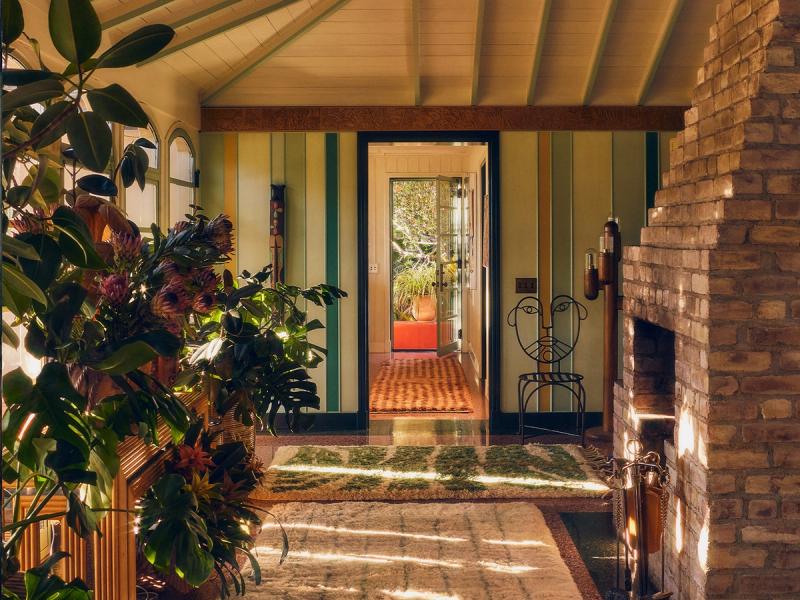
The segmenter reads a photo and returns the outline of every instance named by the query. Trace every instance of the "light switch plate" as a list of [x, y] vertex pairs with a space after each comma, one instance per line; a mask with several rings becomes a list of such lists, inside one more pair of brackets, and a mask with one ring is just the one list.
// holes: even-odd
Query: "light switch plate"
[[537, 278], [516, 278], [515, 283], [515, 289], [516, 293], [537, 293], [538, 289], [538, 283]]
[[368, 266], [368, 271], [370, 274], [374, 274], [378, 273], [378, 264], [376, 263], [370, 263]]

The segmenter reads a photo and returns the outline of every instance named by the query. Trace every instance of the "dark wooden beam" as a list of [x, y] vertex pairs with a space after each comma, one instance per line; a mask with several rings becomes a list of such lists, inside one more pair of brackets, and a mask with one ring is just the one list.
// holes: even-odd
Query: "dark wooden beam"
[[206, 132], [261, 131], [504, 131], [650, 130], [655, 131], [674, 131], [684, 128], [683, 113], [689, 107], [679, 106], [398, 106], [358, 106], [354, 107], [294, 106], [290, 107], [202, 107], [201, 112], [201, 130]]

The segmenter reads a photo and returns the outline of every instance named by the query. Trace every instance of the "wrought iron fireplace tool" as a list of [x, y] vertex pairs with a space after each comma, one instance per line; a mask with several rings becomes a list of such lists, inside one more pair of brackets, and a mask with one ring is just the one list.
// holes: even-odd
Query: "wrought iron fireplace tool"
[[[660, 455], [653, 451], [644, 453], [641, 442], [633, 440], [628, 443], [628, 455], [633, 458], [612, 458], [608, 463], [610, 474], [608, 482], [613, 491], [613, 512], [617, 541], [617, 586], [606, 594], [606, 600], [664, 600], [671, 597], [673, 593], [664, 591], [665, 570], [664, 533], [667, 518], [669, 473], [662, 465]], [[661, 551], [661, 591], [652, 593], [648, 589], [649, 555]], [[620, 544], [624, 545], [624, 586], [620, 587]]]

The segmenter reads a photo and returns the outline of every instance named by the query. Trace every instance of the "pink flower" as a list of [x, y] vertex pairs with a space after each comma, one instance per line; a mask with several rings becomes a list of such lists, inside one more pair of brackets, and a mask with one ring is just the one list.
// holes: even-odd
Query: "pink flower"
[[180, 269], [176, 263], [169, 259], [167, 259], [160, 263], [156, 270], [157, 273], [161, 273], [163, 275], [165, 284], [170, 284], [174, 282], [183, 282], [183, 275], [180, 271]]
[[111, 236], [111, 245], [114, 250], [114, 254], [119, 262], [130, 262], [140, 257], [142, 246], [142, 238], [138, 235], [122, 232], [114, 232]]
[[230, 253], [233, 249], [233, 239], [232, 235], [233, 225], [229, 218], [225, 215], [219, 215], [207, 223], [207, 229], [211, 240], [214, 245], [221, 253], [226, 254]]
[[206, 268], [199, 269], [193, 274], [192, 281], [197, 288], [205, 292], [212, 292], [219, 286], [219, 276], [211, 269], [206, 267]]
[[205, 292], [200, 292], [194, 299], [192, 307], [196, 312], [203, 314], [207, 313], [214, 307], [214, 297], [212, 294]]
[[175, 223], [173, 227], [173, 232], [178, 233], [185, 230], [191, 225], [188, 221], [183, 220]]
[[174, 467], [179, 470], [188, 469], [195, 470], [199, 472], [204, 472], [210, 467], [215, 466], [209, 454], [200, 448], [184, 444], [178, 447], [178, 461]]
[[128, 281], [127, 274], [123, 273], [118, 273], [104, 277], [99, 286], [99, 291], [101, 298], [110, 304], [117, 306], [123, 304], [128, 295]]
[[151, 309], [155, 315], [169, 321], [171, 321], [181, 316], [189, 305], [189, 299], [187, 294], [180, 282], [173, 281], [160, 289], [151, 302]]

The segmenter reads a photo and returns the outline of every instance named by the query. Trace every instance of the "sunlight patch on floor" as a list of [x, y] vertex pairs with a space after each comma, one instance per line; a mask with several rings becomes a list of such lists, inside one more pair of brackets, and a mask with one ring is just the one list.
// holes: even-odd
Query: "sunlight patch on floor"
[[[340, 534], [346, 534], [368, 536], [389, 536], [428, 541], [438, 541], [452, 543], [462, 543], [468, 541], [464, 538], [425, 534], [420, 534], [408, 533], [385, 530], [355, 529], [331, 526], [300, 523], [284, 523], [282, 526], [285, 529], [299, 529], [333, 533]], [[262, 527], [262, 531], [270, 529], [280, 529], [282, 525], [275, 523], [265, 523]]]

